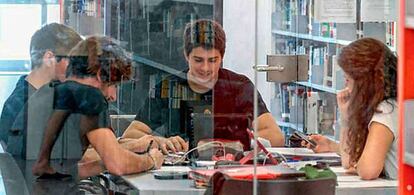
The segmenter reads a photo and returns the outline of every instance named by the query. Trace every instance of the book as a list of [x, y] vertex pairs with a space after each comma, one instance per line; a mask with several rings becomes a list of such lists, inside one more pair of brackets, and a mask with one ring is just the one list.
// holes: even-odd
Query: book
[[[209, 182], [213, 175], [219, 172], [223, 173], [223, 174], [232, 179], [253, 180], [254, 176], [254, 165], [248, 165], [246, 166], [228, 167], [224, 168], [214, 169], [196, 169], [189, 172], [189, 178], [194, 180], [196, 187], [207, 187]], [[298, 171], [294, 169], [287, 168], [279, 166], [257, 166], [256, 169], [256, 175], [258, 180], [272, 180], [284, 178], [299, 177], [304, 176], [304, 172]]]

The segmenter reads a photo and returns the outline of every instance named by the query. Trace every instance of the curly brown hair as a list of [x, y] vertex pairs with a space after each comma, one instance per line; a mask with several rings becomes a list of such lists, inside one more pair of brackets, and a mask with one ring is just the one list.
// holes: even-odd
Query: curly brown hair
[[79, 78], [92, 77], [97, 76], [98, 72], [102, 82], [109, 84], [114, 84], [123, 80], [129, 80], [131, 76], [132, 62], [130, 55], [112, 38], [101, 36], [91, 36], [80, 42], [72, 49], [69, 56], [70, 60], [66, 73], [66, 77], [74, 76]]
[[343, 48], [339, 56], [338, 61], [339, 65], [344, 71], [348, 75], [354, 80], [354, 85], [350, 95], [348, 111], [348, 139], [349, 151], [346, 151], [350, 156], [349, 164], [353, 164], [358, 161], [364, 149], [368, 133], [368, 126], [370, 121], [375, 113], [382, 113], [377, 108], [380, 103], [385, 101], [394, 106], [389, 100], [395, 100], [397, 96], [397, 58], [384, 43], [372, 38], [363, 38], [353, 42], [349, 45]]

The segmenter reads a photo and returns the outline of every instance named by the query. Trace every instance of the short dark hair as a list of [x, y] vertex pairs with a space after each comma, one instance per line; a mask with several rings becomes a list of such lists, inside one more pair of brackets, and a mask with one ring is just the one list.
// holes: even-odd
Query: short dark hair
[[226, 44], [226, 36], [224, 31], [221, 25], [214, 21], [205, 19], [201, 19], [195, 21], [191, 23], [188, 23], [185, 29], [183, 38], [184, 40], [184, 47], [185, 55], [188, 56], [194, 48], [199, 47], [206, 49], [217, 49], [220, 53], [222, 58], [224, 56]]
[[62, 24], [55, 23], [51, 23], [44, 26], [40, 29], [35, 32], [31, 38], [30, 46], [30, 50], [31, 62], [32, 70], [36, 68], [40, 67], [43, 62], [42, 59], [46, 51], [51, 51], [57, 56], [67, 56], [72, 48], [80, 41], [83, 39], [80, 36], [76, 31], [69, 27]]
[[100, 36], [91, 36], [77, 44], [72, 50], [69, 55], [69, 64], [66, 71], [66, 77], [74, 76], [79, 78], [96, 77], [99, 71], [101, 80], [105, 83], [112, 84], [125, 80], [129, 80], [131, 75], [132, 62], [131, 57], [116, 41], [108, 37]]

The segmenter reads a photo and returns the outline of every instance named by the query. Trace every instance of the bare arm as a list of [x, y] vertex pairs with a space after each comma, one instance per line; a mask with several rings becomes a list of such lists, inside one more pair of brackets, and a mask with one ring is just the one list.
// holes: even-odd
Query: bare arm
[[355, 164], [350, 164], [349, 159], [349, 147], [347, 141], [348, 143], [348, 132], [349, 126], [348, 128], [349, 119], [348, 112], [349, 104], [349, 100], [351, 92], [351, 90], [347, 87], [344, 88], [337, 93], [337, 98], [338, 108], [340, 112], [340, 120], [341, 124], [340, 135], [340, 143], [339, 145], [342, 164], [343, 167], [347, 169], [352, 168], [353, 168]]
[[138, 173], [149, 169], [154, 166], [158, 168], [161, 166], [163, 159], [161, 152], [156, 153], [151, 151], [151, 157], [149, 154], [141, 155], [137, 155], [132, 152], [125, 149], [120, 146], [117, 141], [114, 135], [110, 129], [100, 128], [87, 133], [87, 137], [89, 141], [98, 153], [108, 171], [113, 174], [118, 175], [123, 175], [127, 174]]
[[[141, 153], [145, 151], [148, 147], [151, 140], [154, 140], [154, 137], [150, 135], [146, 135], [138, 139], [133, 139], [127, 138], [119, 139], [118, 142], [121, 146], [123, 148], [130, 151], [137, 153]], [[83, 162], [88, 162], [97, 160], [101, 160], [101, 159], [96, 151], [93, 147], [89, 147], [85, 152], [80, 162], [85, 163]], [[158, 148], [157, 144], [153, 144], [151, 148]]]
[[132, 138], [137, 139], [149, 134], [152, 134], [152, 132], [149, 126], [144, 123], [143, 123], [139, 121], [135, 120], [131, 122], [131, 123], [125, 131], [122, 136], [122, 138]]
[[348, 132], [348, 128], [346, 127], [344, 127], [340, 129], [340, 135], [339, 152], [340, 157], [341, 155], [341, 160], [342, 166], [346, 169], [348, 169], [352, 167], [354, 165], [350, 165], [349, 160], [349, 155], [348, 150], [349, 152], [349, 147], [347, 143]]
[[256, 119], [258, 122], [258, 136], [266, 139], [269, 140], [272, 146], [273, 147], [277, 147], [284, 146], [284, 142], [285, 142], [283, 133], [282, 133], [280, 128], [279, 127], [276, 123], [271, 114], [272, 113], [265, 113], [261, 115]]
[[340, 154], [339, 143], [326, 137], [322, 135], [316, 134], [312, 134], [314, 135], [310, 135], [307, 137], [317, 143], [315, 147], [310, 147], [312, 146], [308, 143], [304, 141], [301, 142], [301, 145], [313, 150], [316, 153], [332, 152], [336, 152], [339, 156]]
[[50, 174], [55, 172], [53, 168], [49, 165], [50, 157], [54, 145], [59, 135], [62, 130], [63, 125], [66, 119], [69, 115], [69, 113], [70, 112], [58, 110], [60, 111], [54, 111], [50, 117], [45, 130], [39, 154], [39, 156], [36, 162], [33, 166], [32, 169], [32, 173], [35, 175], [41, 175], [45, 173], [49, 173]]
[[[177, 136], [166, 138], [158, 136], [154, 136], [155, 140], [164, 154], [167, 154], [169, 149], [170, 150], [175, 153], [175, 152], [182, 151], [188, 151], [188, 147], [189, 147], [188, 143], [184, 141], [181, 137]], [[149, 126], [144, 123], [140, 122], [141, 121], [133, 120], [126, 130], [123, 135], [122, 138], [128, 138], [137, 139], [142, 137], [143, 136], [147, 135], [152, 134], [152, 131]]]
[[378, 178], [384, 167], [386, 155], [392, 143], [394, 138], [393, 134], [389, 128], [382, 124], [377, 122], [373, 122], [370, 126], [368, 135], [366, 143], [364, 149], [360, 158], [357, 164], [356, 170], [359, 176], [363, 179], [369, 180]]

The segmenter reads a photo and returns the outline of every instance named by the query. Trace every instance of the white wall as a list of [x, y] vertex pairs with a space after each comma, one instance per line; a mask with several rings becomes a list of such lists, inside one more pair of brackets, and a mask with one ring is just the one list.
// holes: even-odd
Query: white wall
[[[255, 29], [255, 5], [255, 0], [225, 0], [223, 3], [223, 27], [226, 33], [227, 39], [227, 46], [223, 64], [224, 67], [247, 76], [254, 82], [254, 71], [252, 66], [256, 64], [255, 59], [255, 38], [256, 34]], [[271, 12], [272, 4], [271, 0], [256, 0], [259, 2], [258, 7], [258, 31], [257, 35], [258, 45], [257, 56], [258, 64], [266, 64], [266, 55], [271, 53], [271, 36]], [[266, 82], [266, 77], [265, 73], [258, 73], [258, 82], [256, 84], [269, 110], [271, 106], [270, 101], [274, 93], [274, 84]]]

